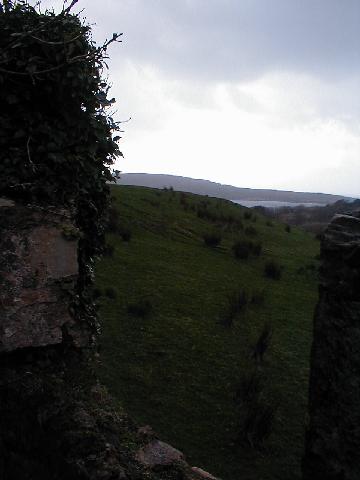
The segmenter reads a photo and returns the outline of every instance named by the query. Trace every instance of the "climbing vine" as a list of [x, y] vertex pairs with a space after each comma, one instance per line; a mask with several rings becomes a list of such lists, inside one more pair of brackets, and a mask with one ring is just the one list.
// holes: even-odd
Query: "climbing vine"
[[116, 34], [101, 47], [96, 47], [91, 38], [90, 26], [83, 24], [78, 15], [71, 14], [69, 8], [56, 15], [52, 12], [39, 13], [24, 1], [13, 2], [3, 0], [0, 5], [0, 156], [1, 162], [0, 189], [1, 193], [17, 200], [75, 207], [78, 212], [78, 222], [84, 232], [90, 234], [101, 234], [102, 226], [100, 220], [107, 202], [108, 189], [105, 182], [111, 179], [109, 167], [120, 153], [117, 143], [118, 137], [112, 135], [120, 128], [106, 112], [106, 107], [115, 100], [106, 100], [109, 87], [103, 77], [107, 46], [120, 37]]
[[120, 153], [118, 145], [119, 125], [108, 112], [115, 99], [108, 99], [109, 87], [104, 75], [107, 49], [110, 43], [119, 41], [121, 35], [115, 34], [101, 46], [96, 46], [92, 39], [90, 27], [71, 11], [75, 0], [58, 15], [51, 11], [40, 12], [22, 0], [0, 0], [0, 195], [22, 202], [65, 207], [73, 213], [76, 225], [82, 233], [80, 244], [80, 267], [83, 271], [81, 277], [85, 283], [89, 281], [92, 258], [101, 248], [104, 230], [104, 221], [109, 199], [109, 188], [107, 183], [111, 178], [110, 166]]

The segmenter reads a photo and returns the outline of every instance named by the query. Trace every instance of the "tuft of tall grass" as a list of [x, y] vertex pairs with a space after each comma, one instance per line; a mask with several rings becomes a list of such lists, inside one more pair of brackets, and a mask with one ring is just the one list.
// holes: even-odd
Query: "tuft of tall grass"
[[276, 414], [278, 406], [267, 400], [266, 399], [264, 382], [256, 369], [250, 373], [244, 375], [240, 380], [238, 388], [236, 390], [234, 399], [238, 412], [238, 421], [235, 442], [239, 444], [246, 444], [255, 449], [263, 449], [267, 440], [273, 432]]
[[248, 303], [248, 293], [244, 290], [239, 290], [241, 291], [231, 293], [227, 297], [227, 306], [225, 314], [222, 320], [223, 325], [230, 328], [233, 324], [236, 317], [239, 313], [243, 311]]
[[258, 256], [261, 254], [262, 250], [262, 244], [259, 242], [255, 242], [248, 240], [238, 240], [233, 244], [232, 249], [233, 252], [235, 257], [239, 259], [246, 259], [251, 255]]
[[137, 301], [129, 304], [127, 308], [128, 313], [134, 316], [144, 318], [148, 316], [152, 313], [153, 307], [151, 301], [148, 299], [141, 299]]
[[221, 233], [219, 232], [208, 232], [203, 235], [203, 240], [205, 245], [209, 247], [215, 248], [216, 247], [221, 243], [222, 237]]
[[269, 323], [266, 323], [263, 328], [253, 348], [252, 356], [256, 363], [262, 363], [264, 355], [269, 348], [273, 332], [272, 327]]
[[282, 273], [282, 271], [281, 266], [271, 259], [270, 261], [266, 262], [265, 266], [264, 267], [264, 275], [269, 278], [276, 280], [280, 280]]

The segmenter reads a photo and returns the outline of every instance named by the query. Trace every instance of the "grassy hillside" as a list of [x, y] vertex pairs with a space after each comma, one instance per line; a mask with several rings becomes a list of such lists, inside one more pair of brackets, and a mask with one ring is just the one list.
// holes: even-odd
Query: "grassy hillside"
[[[300, 462], [306, 413], [307, 387], [313, 311], [317, 296], [316, 261], [319, 245], [311, 236], [295, 228], [288, 232], [284, 226], [225, 200], [138, 187], [118, 186], [112, 189], [115, 206], [119, 214], [119, 224], [113, 213], [113, 233], [108, 234], [109, 254], [97, 263], [96, 274], [101, 319], [103, 326], [100, 374], [102, 380], [140, 424], [151, 424], [161, 437], [184, 452], [191, 463], [200, 466], [225, 479], [300, 479]], [[254, 348], [265, 325], [270, 325], [273, 333], [262, 363], [253, 358]], [[231, 247], [237, 240], [263, 244], [261, 253], [255, 249], [247, 259], [236, 258]], [[282, 267], [280, 280], [264, 276], [264, 267], [271, 260]], [[223, 237], [217, 247], [205, 246], [204, 235], [214, 238], [217, 233]], [[273, 433], [263, 442], [256, 439], [269, 429]], [[263, 420], [250, 422], [253, 409]]]

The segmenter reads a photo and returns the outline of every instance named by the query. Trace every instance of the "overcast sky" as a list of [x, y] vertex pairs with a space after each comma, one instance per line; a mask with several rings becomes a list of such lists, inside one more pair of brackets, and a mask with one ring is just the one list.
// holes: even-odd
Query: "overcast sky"
[[[125, 120], [131, 116], [131, 121], [125, 124], [121, 148], [125, 157], [117, 162], [117, 168], [124, 172], [166, 173], [207, 179], [243, 187], [272, 188], [302, 191], [318, 191], [360, 196], [360, 0], [80, 0], [74, 11], [84, 10], [82, 14], [93, 26], [94, 38], [99, 44], [115, 32], [123, 32], [123, 42], [110, 47], [110, 79], [113, 85], [112, 96], [116, 97], [117, 120]], [[41, 5], [60, 11], [62, 0], [43, 0]]]

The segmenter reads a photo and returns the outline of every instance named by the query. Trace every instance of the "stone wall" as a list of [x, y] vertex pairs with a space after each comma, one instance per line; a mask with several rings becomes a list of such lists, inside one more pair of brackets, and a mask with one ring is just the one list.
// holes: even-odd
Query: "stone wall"
[[[91, 298], [81, 291], [86, 282], [82, 281], [78, 261], [79, 231], [75, 228], [69, 213], [63, 210], [18, 204], [6, 199], [0, 199], [0, 479], [9, 480], [160, 480], [217, 480], [201, 469], [187, 465], [182, 453], [158, 439], [149, 426], [139, 429], [112, 400], [104, 387], [99, 385], [95, 373], [96, 367], [92, 349], [87, 348], [93, 341], [93, 329], [87, 321], [87, 311], [92, 311]], [[78, 308], [80, 296], [82, 309]]]
[[70, 313], [71, 299], [75, 291], [78, 278], [78, 268], [77, 251], [78, 247], [77, 232], [67, 212], [30, 206], [15, 205], [14, 202], [2, 199], [0, 205], [0, 353], [13, 351], [20, 348], [45, 346], [62, 343], [65, 334], [80, 346], [85, 346], [88, 341], [88, 335], [84, 332], [75, 334], [75, 321]]
[[321, 247], [321, 256], [322, 264], [320, 274], [319, 299], [314, 318], [314, 337], [311, 358], [311, 369], [309, 407], [310, 422], [306, 440], [306, 449], [303, 461], [303, 480], [323, 479], [328, 480], [360, 480], [360, 214], [350, 215], [336, 215], [325, 232]]

